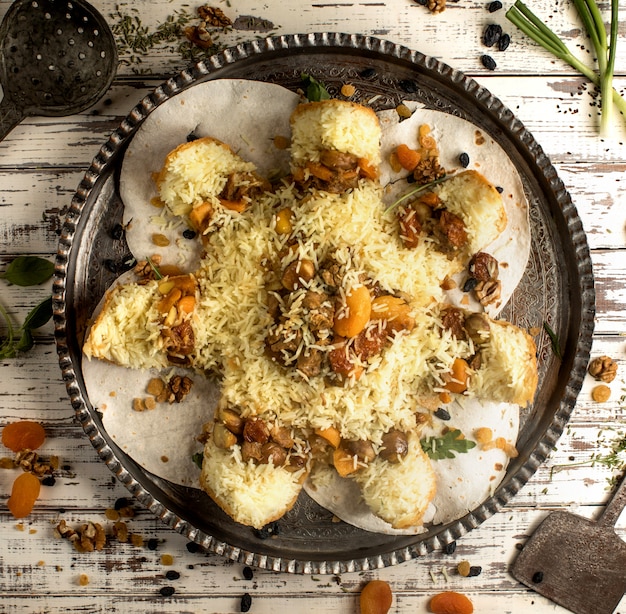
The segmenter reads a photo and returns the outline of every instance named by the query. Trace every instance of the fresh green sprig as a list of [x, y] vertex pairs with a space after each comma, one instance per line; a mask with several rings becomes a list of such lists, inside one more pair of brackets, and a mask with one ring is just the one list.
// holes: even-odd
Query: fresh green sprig
[[602, 135], [608, 135], [610, 130], [613, 104], [615, 105], [626, 118], [626, 101], [612, 86], [616, 51], [618, 20], [618, 0], [612, 0], [611, 9], [611, 23], [610, 38], [608, 42], [606, 30], [602, 17], [595, 0], [573, 0], [579, 15], [593, 45], [598, 63], [598, 73], [577, 58], [554, 32], [520, 0], [516, 0], [515, 4], [507, 11], [506, 16], [513, 24], [538, 44], [558, 58], [564, 61], [601, 89], [601, 120], [600, 131]]
[[446, 174], [444, 176], [431, 182], [424, 184], [419, 185], [409, 191], [395, 201], [388, 207], [385, 210], [385, 214], [391, 211], [398, 205], [409, 198], [429, 189], [447, 180], [448, 178]]
[[331, 97], [325, 85], [313, 77], [303, 72], [301, 76], [303, 88], [307, 99], [311, 102], [326, 100], [330, 99]]
[[553, 352], [558, 359], [562, 359], [562, 353], [560, 345], [560, 341], [558, 336], [547, 322], [543, 322], [543, 327], [545, 331], [548, 335], [551, 341], [551, 345]]
[[455, 458], [456, 454], [466, 453], [477, 445], [475, 442], [462, 437], [462, 432], [458, 429], [452, 429], [444, 434], [442, 437], [428, 437], [421, 440], [422, 450], [433, 460], [438, 460]]

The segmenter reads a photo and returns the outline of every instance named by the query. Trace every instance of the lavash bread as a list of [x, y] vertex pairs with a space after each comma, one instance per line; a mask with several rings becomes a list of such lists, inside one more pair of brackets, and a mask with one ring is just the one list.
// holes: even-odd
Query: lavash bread
[[430, 460], [422, 448], [419, 435], [412, 432], [408, 438], [408, 453], [397, 463], [392, 463], [378, 457], [361, 470], [355, 473], [353, 478], [360, 486], [362, 498], [374, 514], [388, 523], [395, 529], [403, 529], [421, 524], [424, 515], [436, 493], [436, 478]]
[[205, 443], [200, 484], [202, 488], [226, 514], [239, 523], [259, 529], [280, 518], [292, 508], [301, 490], [308, 473], [306, 468], [302, 468], [297, 471], [291, 471], [282, 466], [276, 467], [271, 463], [257, 464], [252, 461], [244, 462], [241, 457], [241, 450], [238, 444], [229, 449], [223, 449], [216, 446], [211, 438]]

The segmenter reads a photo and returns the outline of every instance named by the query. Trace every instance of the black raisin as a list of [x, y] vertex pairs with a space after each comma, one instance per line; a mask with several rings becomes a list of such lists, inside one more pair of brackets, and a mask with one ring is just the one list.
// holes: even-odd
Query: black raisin
[[469, 164], [470, 160], [469, 155], [464, 152], [459, 155], [459, 163], [465, 168], [467, 168]]
[[152, 551], [156, 550], [158, 546], [158, 539], [154, 538], [150, 538], [147, 543], [147, 548]]
[[416, 3], [422, 6], [426, 6], [428, 4], [428, 0], [415, 0]]
[[365, 69], [359, 73], [361, 78], [366, 79], [373, 78], [376, 74], [376, 70], [373, 68], [368, 68], [366, 69]]
[[499, 186], [496, 186], [496, 191], [501, 194], [502, 194], [504, 190], [503, 187]]
[[176, 580], [180, 578], [180, 573], [174, 570], [168, 570], [166, 573], [166, 578], [169, 580]]
[[243, 568], [243, 577], [247, 580], [252, 580], [254, 574], [252, 569], [248, 566], [247, 566]]
[[468, 577], [475, 577], [481, 574], [482, 572], [482, 567], [480, 566], [470, 566]]
[[543, 581], [544, 575], [542, 571], [538, 571], [533, 574], [532, 578], [532, 582], [535, 583], [540, 583]]
[[190, 240], [195, 238], [197, 235], [196, 231], [193, 230], [188, 228], [183, 231], [183, 237]]
[[498, 47], [499, 51], [504, 51], [509, 47], [511, 40], [510, 35], [506, 34], [502, 35], [498, 41]]
[[487, 8], [490, 13], [492, 13], [502, 9], [503, 5], [501, 1], [499, 0], [495, 0], [491, 2], [490, 2]]
[[267, 539], [272, 536], [278, 535], [280, 532], [280, 528], [278, 522], [273, 522], [260, 529], [254, 529], [254, 533], [258, 539]]
[[399, 83], [400, 87], [407, 93], [412, 94], [417, 92], [418, 91], [418, 87], [416, 82], [415, 81], [406, 79], [407, 80], [401, 80]]
[[54, 476], [47, 476], [41, 480], [41, 483], [45, 486], [54, 486], [56, 482], [56, 480]]
[[477, 285], [478, 284], [478, 280], [476, 278], [472, 277], [468, 277], [463, 286], [463, 292], [469, 292], [474, 289]]
[[456, 549], [457, 545], [456, 541], [452, 541], [444, 546], [443, 550], [444, 554], [450, 555], [454, 553]]
[[115, 260], [109, 259], [105, 259], [104, 261], [104, 265], [106, 269], [112, 273], [118, 273], [119, 271], [119, 264]]
[[502, 34], [502, 27], [498, 24], [488, 24], [483, 33], [482, 41], [485, 46], [491, 47], [497, 43]]
[[171, 586], [165, 586], [160, 589], [160, 594], [164, 597], [168, 597], [172, 596], [175, 592], [175, 588]]
[[115, 224], [111, 230], [110, 234], [111, 238], [115, 240], [119, 240], [123, 237], [124, 233], [124, 228], [121, 224], [117, 223], [118, 224]]
[[186, 545], [188, 552], [193, 553], [197, 553], [200, 549], [200, 545], [195, 542], [188, 542]]
[[187, 142], [192, 142], [198, 139], [199, 138], [193, 131], [189, 133], [186, 138]]
[[133, 268], [138, 264], [135, 258], [132, 254], [128, 254], [123, 257], [121, 262], [118, 267], [119, 272], [124, 272], [129, 270]]
[[439, 418], [440, 420], [447, 421], [451, 419], [451, 418], [450, 414], [446, 408], [440, 407], [434, 413], [435, 417]]
[[486, 69], [491, 70], [495, 70], [497, 66], [497, 65], [494, 59], [490, 56], [485, 54], [481, 56], [481, 62]]
[[114, 508], [117, 512], [118, 511], [123, 508], [128, 507], [132, 504], [129, 501], [126, 497], [121, 497], [116, 500], [114, 504]]
[[406, 177], [407, 183], [411, 184], [416, 182], [416, 179], [414, 175], [412, 174], [410, 174]]
[[241, 599], [240, 606], [240, 611], [243, 612], [247, 612], [250, 610], [252, 602], [252, 598], [249, 593], [245, 593], [242, 597]]

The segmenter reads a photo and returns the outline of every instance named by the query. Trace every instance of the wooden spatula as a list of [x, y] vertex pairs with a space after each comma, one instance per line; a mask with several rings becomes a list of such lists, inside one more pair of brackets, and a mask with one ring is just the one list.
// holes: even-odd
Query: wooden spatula
[[512, 576], [535, 591], [577, 614], [612, 614], [626, 591], [626, 543], [615, 533], [614, 526], [626, 504], [626, 475], [598, 520], [594, 521], [566, 512], [553, 512], [543, 521], [521, 551], [511, 570]]

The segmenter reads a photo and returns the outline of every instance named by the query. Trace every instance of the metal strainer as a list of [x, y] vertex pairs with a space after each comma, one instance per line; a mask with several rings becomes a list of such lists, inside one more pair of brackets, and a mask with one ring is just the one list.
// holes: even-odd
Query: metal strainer
[[61, 116], [74, 114], [92, 105], [106, 92], [114, 77], [117, 63], [115, 40], [103, 17], [89, 4], [83, 0], [16, 0], [9, 8], [0, 26], [0, 80], [4, 95], [0, 103], [0, 141], [27, 115]]

